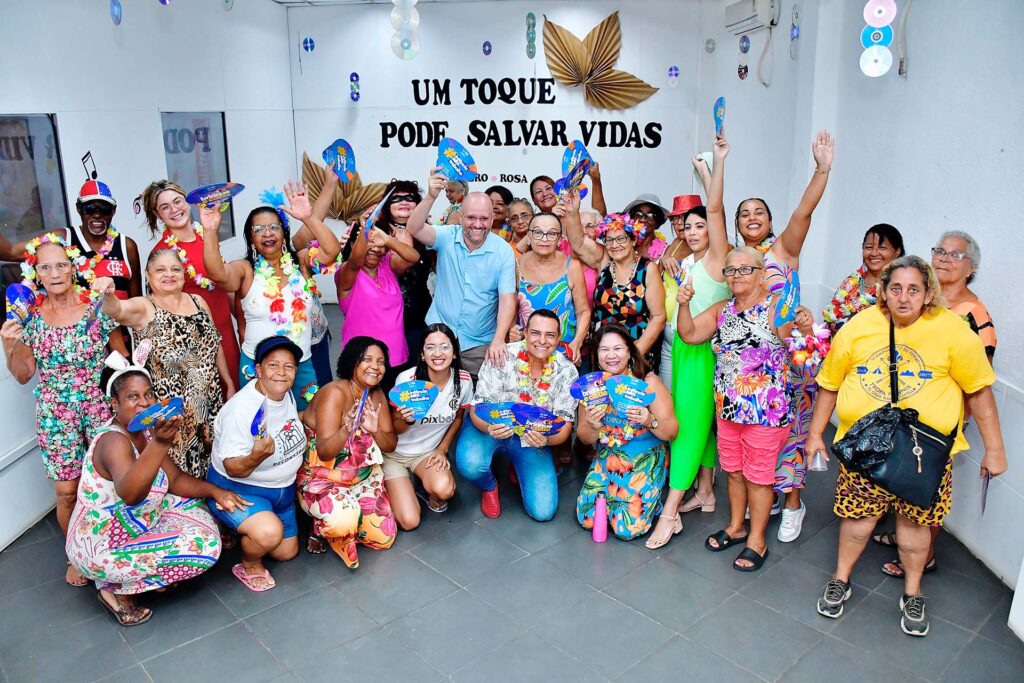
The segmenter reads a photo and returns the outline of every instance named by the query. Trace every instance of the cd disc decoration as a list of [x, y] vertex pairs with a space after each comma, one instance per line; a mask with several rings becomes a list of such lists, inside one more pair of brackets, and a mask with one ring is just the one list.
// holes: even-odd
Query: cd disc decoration
[[396, 30], [391, 39], [391, 49], [396, 56], [403, 60], [411, 60], [420, 52], [420, 39], [414, 29], [418, 27], [420, 22], [419, 11], [413, 8], [417, 4], [417, 0], [391, 0], [394, 6], [390, 16], [392, 25]]
[[536, 18], [534, 13], [531, 12], [526, 15], [526, 25], [527, 29], [526, 33], [527, 43], [526, 52], [529, 59], [534, 59], [536, 55]]
[[668, 68], [668, 84], [670, 88], [674, 88], [678, 86], [679, 69], [678, 66], [673, 65]]
[[358, 102], [360, 98], [360, 92], [359, 75], [355, 72], [350, 73], [350, 99], [354, 102]]
[[792, 11], [792, 15], [790, 33], [790, 55], [793, 60], [797, 59], [799, 52], [800, 24], [800, 8], [798, 4], [794, 4]]
[[484, 41], [482, 45], [482, 51], [485, 56], [490, 56], [492, 52], [492, 45], [490, 41]]
[[716, 46], [716, 41], [710, 38], [705, 41], [704, 46], [705, 52], [709, 54], [714, 53]]
[[875, 45], [866, 49], [862, 54], [860, 60], [860, 67], [863, 73], [870, 77], [879, 77], [885, 75], [891, 68], [893, 61], [892, 53], [888, 48], [880, 45]]
[[742, 35], [739, 40], [739, 44], [740, 52], [744, 54], [748, 53], [750, 49], [750, 38], [746, 35]]
[[891, 25], [897, 14], [898, 9], [894, 0], [868, 0], [864, 7], [863, 14], [866, 25], [862, 29], [860, 35], [861, 46], [865, 48], [860, 58], [860, 69], [866, 76], [874, 78], [883, 76], [891, 69], [893, 57], [889, 47], [893, 41], [893, 30]]
[[109, 5], [109, 10], [111, 19], [115, 26], [120, 26], [122, 19], [122, 6], [120, 0], [110, 0]]
[[301, 42], [302, 49], [307, 53], [312, 53], [315, 49], [315, 42], [313, 38], [307, 35]]

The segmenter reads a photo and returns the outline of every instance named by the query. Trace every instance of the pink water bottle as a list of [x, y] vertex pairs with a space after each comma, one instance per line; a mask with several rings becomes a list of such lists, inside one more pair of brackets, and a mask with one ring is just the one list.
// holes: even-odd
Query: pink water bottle
[[606, 496], [604, 491], [599, 491], [595, 502], [594, 517], [594, 521], [592, 531], [592, 540], [598, 543], [602, 543], [606, 542], [608, 535], [608, 521]]

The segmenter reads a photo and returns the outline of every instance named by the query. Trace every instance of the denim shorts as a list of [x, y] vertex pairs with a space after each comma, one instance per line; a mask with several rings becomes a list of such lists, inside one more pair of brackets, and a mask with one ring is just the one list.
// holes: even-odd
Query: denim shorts
[[266, 511], [273, 512], [283, 524], [283, 538], [296, 537], [298, 533], [295, 507], [296, 501], [296, 488], [295, 484], [280, 488], [265, 487], [243, 484], [224, 477], [211, 466], [208, 471], [207, 481], [221, 488], [234, 492], [252, 504], [243, 510], [228, 511], [218, 509], [214, 500], [208, 498], [208, 506], [214, 518], [231, 529], [236, 531], [245, 520], [258, 513]]

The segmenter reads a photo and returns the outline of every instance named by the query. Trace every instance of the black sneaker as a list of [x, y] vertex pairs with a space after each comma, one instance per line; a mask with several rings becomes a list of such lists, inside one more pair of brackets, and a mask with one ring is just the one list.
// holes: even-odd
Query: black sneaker
[[835, 619], [842, 615], [844, 608], [844, 603], [850, 598], [852, 591], [850, 584], [838, 579], [831, 579], [826, 585], [822, 596], [817, 603], [817, 612], [825, 617]]
[[901, 628], [905, 634], [917, 637], [923, 637], [927, 635], [930, 627], [925, 611], [925, 597], [920, 594], [912, 596], [904, 595], [900, 598], [899, 604], [902, 612], [901, 621]]

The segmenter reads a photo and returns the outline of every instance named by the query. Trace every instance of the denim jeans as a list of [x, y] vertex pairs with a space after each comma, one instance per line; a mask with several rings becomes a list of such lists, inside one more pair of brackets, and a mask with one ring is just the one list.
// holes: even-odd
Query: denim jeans
[[456, 466], [463, 476], [484, 491], [495, 490], [497, 483], [491, 468], [494, 453], [500, 450], [504, 452], [514, 467], [519, 480], [525, 509], [528, 515], [538, 521], [548, 521], [554, 517], [558, 503], [557, 477], [550, 447], [538, 448], [522, 446], [518, 436], [502, 439], [498, 439], [478, 430], [468, 419], [461, 430], [456, 449]]

